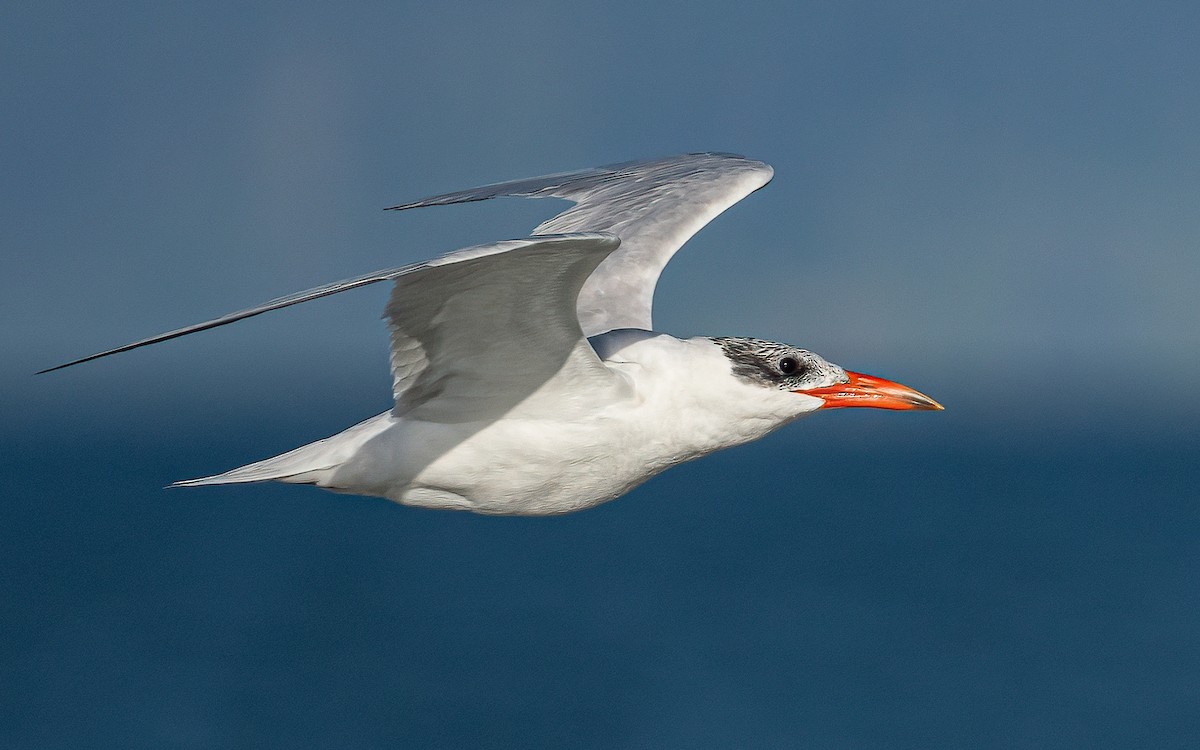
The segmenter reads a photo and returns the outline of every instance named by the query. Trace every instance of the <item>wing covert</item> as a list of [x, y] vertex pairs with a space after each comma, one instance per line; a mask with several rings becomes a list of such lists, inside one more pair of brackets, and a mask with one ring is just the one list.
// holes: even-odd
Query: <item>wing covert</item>
[[579, 291], [596, 267], [618, 247], [621, 241], [610, 235], [578, 234], [530, 238], [470, 248], [438, 258], [397, 277], [385, 314], [391, 329], [395, 404], [392, 414], [427, 421], [449, 423], [494, 419], [518, 409], [523, 416], [563, 418], [577, 408], [586, 410], [618, 392], [622, 382], [600, 360], [583, 335], [574, 310]]

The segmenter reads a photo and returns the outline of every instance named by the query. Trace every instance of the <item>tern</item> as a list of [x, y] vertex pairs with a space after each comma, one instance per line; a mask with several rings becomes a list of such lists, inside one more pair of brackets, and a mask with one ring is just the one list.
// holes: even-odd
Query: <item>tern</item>
[[325, 439], [217, 475], [177, 482], [172, 487], [268, 481], [314, 485], [337, 492], [383, 497], [405, 505], [503, 515], [547, 515], [579, 511], [619, 497], [664, 470], [724, 448], [748, 443], [821, 408], [864, 407], [898, 410], [941, 410], [933, 399], [898, 383], [850, 371], [798, 346], [742, 337], [678, 338], [653, 330], [651, 308], [657, 278], [674, 253], [709, 221], [772, 179], [768, 164], [729, 154], [705, 153], [639, 161], [484, 186], [391, 207], [396, 210], [479, 201], [501, 196], [552, 197], [574, 202], [570, 208], [539, 225], [530, 237], [460, 249], [432, 260], [339, 281], [43, 370], [47, 372], [241, 320], [258, 314], [383, 281], [394, 282], [384, 317], [390, 329], [393, 408]]

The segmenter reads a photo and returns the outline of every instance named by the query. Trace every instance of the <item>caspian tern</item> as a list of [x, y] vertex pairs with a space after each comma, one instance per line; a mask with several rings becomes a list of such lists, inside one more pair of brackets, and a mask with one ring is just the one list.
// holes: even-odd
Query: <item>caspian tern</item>
[[392, 207], [397, 210], [484, 200], [499, 196], [557, 197], [575, 204], [537, 227], [529, 238], [468, 247], [425, 262], [340, 281], [63, 364], [53, 370], [233, 322], [269, 311], [381, 281], [395, 282], [384, 314], [390, 328], [394, 407], [329, 438], [217, 475], [178, 482], [173, 487], [271, 481], [314, 485], [339, 492], [385, 497], [406, 505], [512, 515], [557, 514], [580, 510], [617, 498], [663, 470], [720, 449], [750, 442], [818, 409], [865, 407], [901, 410], [938, 410], [938, 402], [904, 385], [845, 370], [802, 347], [750, 338], [714, 337], [676, 338], [652, 329], [651, 302], [659, 274], [677, 249], [706, 223], [773, 178], [769, 165], [733, 155], [708, 153], [634, 162], [490, 185]]

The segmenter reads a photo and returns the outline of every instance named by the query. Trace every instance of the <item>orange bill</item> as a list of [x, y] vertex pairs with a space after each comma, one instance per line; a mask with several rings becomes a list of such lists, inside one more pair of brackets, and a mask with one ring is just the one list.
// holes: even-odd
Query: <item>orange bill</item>
[[823, 408], [866, 407], [896, 410], [941, 410], [945, 408], [929, 397], [909, 387], [887, 380], [859, 373], [847, 371], [850, 382], [795, 392], [822, 398], [825, 402]]

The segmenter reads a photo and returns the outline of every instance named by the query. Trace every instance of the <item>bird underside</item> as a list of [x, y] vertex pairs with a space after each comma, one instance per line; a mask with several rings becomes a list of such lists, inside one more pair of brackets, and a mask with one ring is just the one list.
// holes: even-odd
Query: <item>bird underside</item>
[[[603, 366], [620, 387], [591, 395], [586, 411], [576, 407], [577, 388], [553, 388], [530, 408], [516, 408], [498, 419], [464, 422], [437, 422], [385, 412], [336, 435], [281, 455], [214, 476], [178, 483], [180, 487], [264, 481], [311, 484], [333, 491], [384, 497], [403, 504], [495, 514], [538, 515], [576, 511], [616, 498], [665, 469], [722, 448], [754, 440], [799, 415], [800, 399], [733, 376], [722, 347], [707, 337], [685, 340], [644, 331], [616, 331], [591, 339], [592, 347], [606, 357]], [[572, 419], [561, 418], [571, 409], [576, 409]]]

